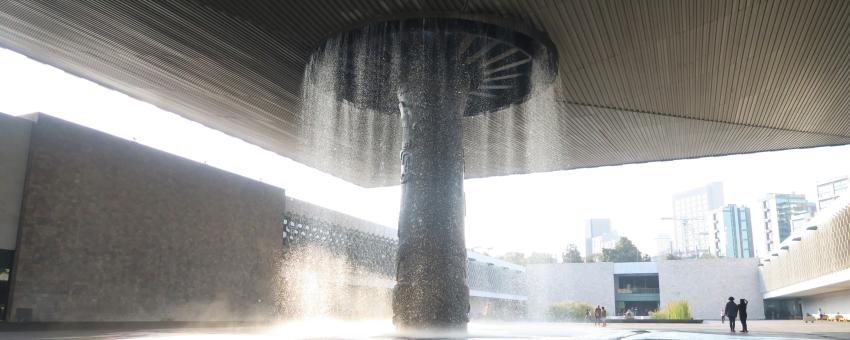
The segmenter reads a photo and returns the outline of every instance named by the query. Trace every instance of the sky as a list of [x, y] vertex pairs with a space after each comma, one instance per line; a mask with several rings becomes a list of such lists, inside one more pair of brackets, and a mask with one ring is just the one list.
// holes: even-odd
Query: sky
[[[672, 194], [718, 181], [724, 184], [725, 204], [741, 204], [755, 208], [760, 198], [771, 192], [802, 193], [810, 200], [816, 200], [816, 182], [850, 173], [850, 146], [840, 146], [596, 168], [465, 180], [467, 247], [497, 256], [509, 251], [559, 253], [571, 242], [583, 251], [584, 221], [589, 218], [609, 218], [620, 235], [630, 238], [642, 252], [655, 253], [655, 238], [660, 234], [673, 235], [673, 221], [661, 219], [672, 215]], [[327, 174], [135, 99], [27, 58], [12, 51], [0, 49], [0, 112], [13, 115], [42, 112], [123, 138], [283, 188], [289, 196], [395, 228], [400, 204], [400, 187], [366, 189]], [[754, 208], [752, 213], [757, 254], [765, 254], [760, 216]]]

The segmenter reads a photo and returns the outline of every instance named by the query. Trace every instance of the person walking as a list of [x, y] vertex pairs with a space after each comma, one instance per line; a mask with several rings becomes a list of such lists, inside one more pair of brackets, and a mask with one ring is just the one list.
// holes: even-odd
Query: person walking
[[738, 309], [738, 319], [740, 320], [742, 327], [742, 331], [740, 332], [748, 333], [747, 322], [747, 306], [748, 302], [746, 299], [742, 298], [739, 300]]
[[735, 319], [737, 315], [738, 311], [738, 306], [734, 302], [734, 297], [730, 296], [726, 304], [725, 309], [725, 313], [729, 321], [730, 331], [735, 333]]
[[607, 312], [604, 306], [603, 306], [601, 310], [601, 315], [602, 327], [607, 327]]
[[601, 314], [601, 309], [599, 305], [598, 304], [594, 311], [594, 325], [597, 326], [599, 325]]
[[586, 312], [585, 318], [585, 322], [590, 322], [592, 317], [590, 309], [587, 309]]

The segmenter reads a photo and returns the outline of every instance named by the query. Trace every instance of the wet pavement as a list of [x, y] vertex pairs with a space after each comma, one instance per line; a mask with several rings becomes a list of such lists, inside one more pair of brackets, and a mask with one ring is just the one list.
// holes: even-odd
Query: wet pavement
[[479, 339], [612, 339], [635, 340], [660, 339], [678, 340], [727, 339], [850, 339], [850, 323], [821, 322], [813, 324], [805, 324], [801, 321], [783, 320], [776, 321], [750, 320], [751, 333], [729, 333], [727, 326], [717, 321], [708, 321], [702, 324], [610, 324], [604, 328], [586, 324], [569, 323], [493, 322], [470, 324], [469, 331], [466, 335], [429, 333], [425, 334], [397, 334], [388, 321], [339, 321], [323, 320], [319, 321], [289, 323], [264, 327], [237, 327], [136, 330], [83, 330], [0, 332], [0, 339], [164, 339], [185, 340], [208, 339], [384, 339], [407, 338], [456, 338]]

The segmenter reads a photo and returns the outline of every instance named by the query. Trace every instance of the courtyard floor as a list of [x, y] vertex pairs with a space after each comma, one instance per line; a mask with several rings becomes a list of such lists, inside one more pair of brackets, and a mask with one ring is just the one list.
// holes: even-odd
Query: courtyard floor
[[582, 323], [482, 322], [470, 323], [469, 332], [466, 336], [455, 336], [443, 334], [395, 334], [388, 321], [359, 321], [355, 322], [335, 321], [302, 322], [266, 327], [225, 327], [217, 328], [122, 330], [75, 330], [0, 332], [0, 339], [172, 339], [176, 340], [217, 339], [385, 339], [419, 337], [434, 338], [451, 337], [477, 339], [620, 339], [635, 340], [658, 339], [682, 340], [687, 339], [834, 339], [850, 339], [850, 323], [820, 322], [805, 324], [801, 321], [769, 320], [753, 320], [748, 322], [751, 333], [730, 333], [726, 325], [716, 321], [707, 321], [702, 324], [610, 324], [604, 328]]

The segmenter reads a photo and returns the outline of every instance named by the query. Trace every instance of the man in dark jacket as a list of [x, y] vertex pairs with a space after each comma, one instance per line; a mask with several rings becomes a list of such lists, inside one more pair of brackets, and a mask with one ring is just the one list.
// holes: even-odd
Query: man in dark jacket
[[738, 308], [738, 317], [740, 321], [742, 326], [742, 331], [740, 332], [748, 332], [747, 325], [746, 320], [747, 322], [747, 307], [748, 301], [745, 299], [741, 298], [739, 301]]
[[598, 326], [600, 322], [601, 314], [601, 308], [598, 304], [596, 308], [594, 311], [594, 322], [595, 326]]
[[725, 307], [725, 313], [729, 321], [730, 331], [735, 333], [735, 320], [737, 316], [738, 312], [738, 306], [734, 302], [734, 297], [729, 297], [728, 301]]

